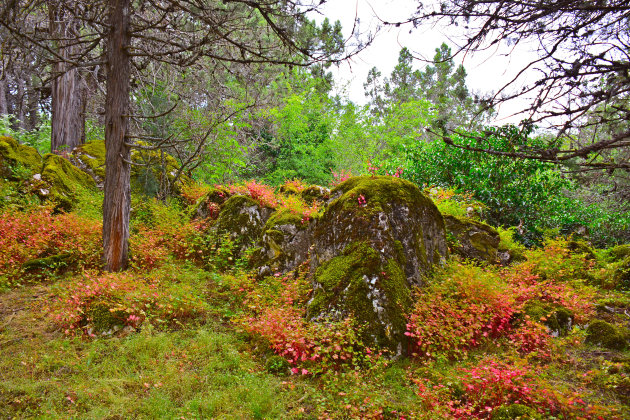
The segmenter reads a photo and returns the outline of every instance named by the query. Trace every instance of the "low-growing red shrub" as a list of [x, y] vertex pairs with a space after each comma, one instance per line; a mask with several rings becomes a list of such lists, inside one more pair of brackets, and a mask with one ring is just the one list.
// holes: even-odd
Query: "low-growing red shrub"
[[5, 273], [10, 277], [19, 275], [21, 265], [30, 260], [63, 254], [70, 254], [73, 265], [79, 268], [85, 268], [96, 267], [100, 262], [102, 242], [102, 227], [101, 223], [91, 219], [82, 218], [74, 214], [53, 214], [51, 208], [42, 208], [28, 212], [6, 212], [0, 213], [0, 272]]
[[84, 334], [92, 336], [96, 333], [108, 331], [113, 328], [129, 326], [139, 327], [145, 320], [157, 325], [172, 325], [186, 319], [197, 317], [205, 313], [206, 305], [201, 298], [197, 296], [193, 290], [185, 285], [157, 279], [150, 280], [129, 272], [99, 275], [94, 273], [86, 272], [82, 277], [60, 286], [57, 291], [57, 296], [51, 299], [47, 307], [52, 320], [68, 335]]

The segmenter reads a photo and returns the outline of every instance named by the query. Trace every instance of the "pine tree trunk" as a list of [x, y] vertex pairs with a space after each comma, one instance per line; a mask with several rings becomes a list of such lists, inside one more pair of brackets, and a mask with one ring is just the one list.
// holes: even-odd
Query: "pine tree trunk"
[[28, 130], [34, 130], [38, 128], [40, 120], [39, 115], [39, 91], [33, 76], [32, 74], [29, 80], [27, 92], [28, 92]]
[[25, 129], [25, 109], [26, 107], [24, 103], [25, 99], [25, 85], [23, 77], [23, 72], [19, 71], [20, 74], [17, 78], [17, 88], [16, 111], [16, 115], [18, 127], [20, 129]]
[[[77, 68], [73, 68], [70, 64], [62, 61], [56, 61], [52, 67], [53, 78], [52, 85], [51, 124], [51, 152], [56, 153], [66, 150], [70, 151], [75, 147], [83, 143], [85, 126], [84, 105], [84, 84]], [[56, 2], [51, 2], [49, 15], [51, 34], [57, 41], [57, 54], [66, 60], [73, 55], [75, 46], [69, 46], [68, 42], [74, 37], [77, 29], [69, 14], [65, 12], [64, 7]]]
[[128, 254], [130, 198], [130, 149], [125, 143], [128, 127], [128, 119], [130, 80], [130, 58], [128, 48], [130, 44], [129, 27], [130, 0], [110, 0], [110, 30], [107, 42], [107, 86], [105, 116], [105, 135], [106, 157], [105, 191], [103, 207], [103, 237], [105, 270], [110, 271], [119, 271], [126, 269]]
[[8, 107], [6, 93], [6, 84], [4, 80], [0, 80], [0, 116], [8, 114]]

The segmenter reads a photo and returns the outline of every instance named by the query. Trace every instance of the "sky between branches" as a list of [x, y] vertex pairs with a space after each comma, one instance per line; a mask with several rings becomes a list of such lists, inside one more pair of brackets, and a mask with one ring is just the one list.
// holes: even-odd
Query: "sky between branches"
[[[333, 22], [340, 19], [345, 35], [349, 36], [353, 28], [355, 16], [359, 18], [359, 31], [363, 33], [376, 31], [380, 27], [378, 34], [373, 44], [356, 56], [332, 70], [340, 89], [345, 89], [348, 96], [355, 103], [366, 104], [363, 86], [369, 70], [376, 66], [385, 77], [389, 77], [397, 62], [400, 49], [407, 46], [417, 59], [413, 68], [423, 69], [433, 57], [436, 49], [442, 42], [446, 42], [453, 50], [462, 42], [463, 29], [455, 26], [433, 25], [424, 25], [414, 30], [411, 25], [402, 25], [398, 27], [391, 25], [383, 25], [382, 21], [394, 22], [408, 19], [417, 6], [419, 0], [333, 0], [327, 2], [321, 9], [322, 15], [312, 15], [318, 22], [327, 17]], [[526, 45], [520, 44], [517, 49], [511, 49], [506, 46], [501, 46], [482, 53], [464, 55], [460, 54], [455, 59], [456, 64], [463, 63], [468, 73], [467, 83], [471, 92], [484, 93], [495, 91], [512, 79], [517, 72], [536, 55]], [[510, 116], [525, 106], [528, 101], [524, 98], [501, 105], [495, 124], [518, 123], [523, 116]], [[519, 83], [512, 88], [523, 86]]]

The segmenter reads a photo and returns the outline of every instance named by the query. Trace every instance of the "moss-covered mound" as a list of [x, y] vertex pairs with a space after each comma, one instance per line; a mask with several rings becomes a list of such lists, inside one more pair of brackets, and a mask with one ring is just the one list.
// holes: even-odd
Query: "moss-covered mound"
[[464, 258], [484, 262], [497, 263], [497, 252], [500, 241], [500, 237], [497, 230], [484, 223], [471, 219], [463, 217], [458, 217], [446, 215], [444, 220], [451, 250]]
[[514, 419], [527, 420], [539, 419], [542, 418], [535, 409], [521, 404], [510, 404], [512, 405], [502, 406], [493, 411], [491, 416], [491, 420], [510, 420]]
[[567, 249], [574, 254], [584, 255], [585, 258], [591, 260], [595, 260], [596, 256], [593, 250], [589, 244], [585, 241], [580, 239], [570, 239], [567, 244]]
[[39, 172], [42, 165], [42, 158], [35, 148], [20, 144], [15, 139], [8, 137], [0, 136], [0, 177], [10, 180], [23, 180], [20, 178], [27, 178]]
[[72, 163], [92, 177], [92, 178], [99, 187], [99, 188], [103, 188], [105, 175], [105, 160], [106, 156], [105, 145], [104, 141], [100, 140], [95, 140], [76, 147], [72, 152], [69, 158]]
[[[170, 192], [178, 194], [183, 183], [190, 182], [190, 178], [184, 174], [178, 174], [180, 166], [176, 159], [169, 154], [158, 150], [146, 150], [137, 148], [132, 150], [131, 159], [134, 164], [131, 169], [131, 185], [132, 191], [150, 196], [156, 196], [158, 191], [170, 188]], [[101, 189], [104, 185], [106, 153], [104, 140], [95, 140], [75, 148], [69, 157], [73, 164], [89, 175]]]
[[586, 342], [591, 344], [598, 345], [609, 349], [622, 350], [626, 348], [628, 343], [628, 330], [621, 328], [602, 320], [594, 320], [588, 325], [587, 332]]
[[625, 244], [623, 245], [618, 245], [613, 247], [608, 250], [608, 254], [613, 261], [620, 261], [630, 256], [630, 244]]
[[276, 272], [284, 272], [293, 270], [308, 259], [310, 247], [312, 243], [312, 225], [301, 215], [295, 213], [288, 209], [281, 209], [272, 214], [266, 223], [262, 233], [259, 249], [256, 258], [256, 263], [261, 274]]
[[365, 327], [362, 331], [362, 337], [365, 343], [391, 349], [396, 354], [402, 353], [406, 339], [405, 335], [406, 315], [411, 307], [411, 291], [400, 262], [395, 259], [390, 259], [384, 262], [380, 253], [365, 242], [355, 242], [346, 247], [342, 254], [326, 262], [319, 267], [315, 275], [316, 285], [312, 299], [309, 303], [307, 315], [311, 320], [340, 319], [350, 316]]
[[43, 159], [43, 167], [41, 173], [41, 179], [48, 187], [41, 188], [38, 190], [42, 197], [55, 202], [58, 207], [67, 211], [71, 210], [76, 200], [76, 194], [79, 189], [96, 189], [96, 184], [92, 178], [69, 161], [57, 155], [51, 154], [46, 154]]
[[316, 201], [323, 202], [327, 201], [330, 197], [330, 190], [327, 188], [319, 186], [310, 186], [301, 191], [301, 197], [306, 203], [311, 204]]
[[311, 319], [354, 317], [357, 321], [368, 325], [365, 339], [398, 352], [404, 347], [405, 313], [408, 309], [410, 288], [422, 285], [426, 276], [434, 264], [440, 263], [447, 255], [446, 238], [442, 216], [433, 203], [413, 183], [393, 177], [359, 177], [350, 179], [336, 187], [331, 193], [333, 200], [315, 225], [311, 255], [311, 271], [313, 275], [314, 292], [308, 311]]

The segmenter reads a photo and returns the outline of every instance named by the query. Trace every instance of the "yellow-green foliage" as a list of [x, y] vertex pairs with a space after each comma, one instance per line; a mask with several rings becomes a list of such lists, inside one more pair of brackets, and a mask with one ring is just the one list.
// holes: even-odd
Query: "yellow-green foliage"
[[507, 228], [498, 227], [497, 230], [500, 236], [500, 241], [498, 251], [502, 252], [509, 251], [512, 258], [512, 261], [516, 262], [525, 260], [524, 254], [527, 248], [521, 244], [514, 239], [514, 232], [515, 228]]
[[31, 147], [19, 144], [15, 139], [8, 137], [0, 136], [0, 177], [13, 179], [17, 179], [14, 173], [14, 171], [19, 164], [28, 171], [31, 175], [39, 172], [42, 163], [42, 159], [36, 149]]

